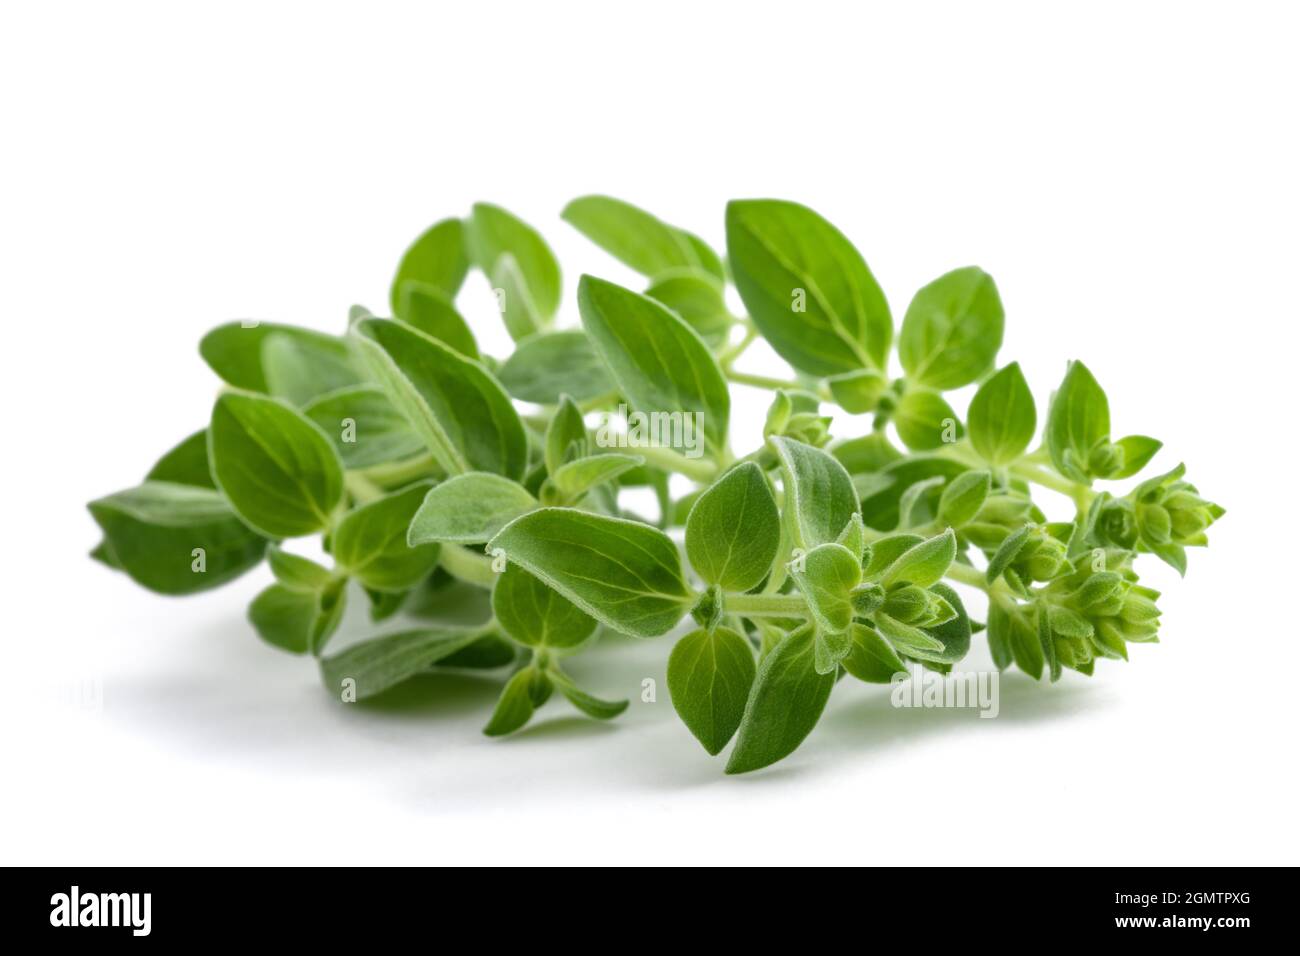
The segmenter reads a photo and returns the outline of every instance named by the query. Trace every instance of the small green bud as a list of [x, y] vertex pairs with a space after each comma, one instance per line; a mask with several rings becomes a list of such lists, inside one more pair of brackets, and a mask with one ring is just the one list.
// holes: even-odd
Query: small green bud
[[1085, 612], [1110, 604], [1125, 591], [1125, 582], [1117, 572], [1106, 571], [1092, 574], [1072, 596], [1074, 605]]
[[930, 594], [924, 588], [914, 585], [907, 585], [890, 591], [885, 599], [881, 610], [894, 619], [907, 624], [916, 624], [926, 619], [930, 613]]
[[692, 617], [702, 627], [712, 632], [720, 623], [724, 613], [724, 602], [722, 592], [718, 585], [713, 584], [702, 595], [691, 612]]
[[1142, 540], [1151, 544], [1164, 544], [1169, 542], [1171, 538], [1172, 521], [1170, 512], [1160, 505], [1156, 504], [1144, 504], [1138, 506], [1136, 510], [1137, 526]]
[[1125, 499], [1116, 499], [1105, 503], [1097, 520], [1096, 530], [1098, 536], [1103, 543], [1124, 549], [1130, 549], [1136, 545], [1139, 533], [1137, 520], [1132, 503]]
[[943, 524], [954, 527], [962, 527], [979, 512], [988, 496], [991, 483], [991, 474], [986, 470], [965, 472], [955, 477], [943, 490], [939, 504], [939, 519]]
[[1116, 474], [1123, 470], [1125, 456], [1123, 448], [1119, 445], [1103, 440], [1093, 447], [1089, 454], [1088, 463], [1088, 471], [1098, 477], [1105, 478]]
[[884, 588], [876, 583], [863, 583], [854, 588], [851, 593], [851, 599], [856, 616], [868, 617], [875, 613], [885, 603], [886, 595]]
[[779, 389], [776, 393], [772, 403], [768, 410], [763, 431], [764, 439], [776, 435], [783, 435], [787, 424], [793, 411], [793, 403], [790, 396], [784, 389]]

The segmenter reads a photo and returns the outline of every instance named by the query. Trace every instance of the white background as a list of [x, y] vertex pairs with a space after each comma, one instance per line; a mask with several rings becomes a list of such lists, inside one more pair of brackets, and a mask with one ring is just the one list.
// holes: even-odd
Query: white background
[[[4, 478], [0, 856], [12, 863], [497, 862], [1290, 863], [1297, 861], [1294, 566], [1298, 189], [1296, 16], [1285, 7], [1260, 4], [973, 4], [659, 3], [647, 4], [6, 4], [0, 18], [0, 238]], [[556, 701], [527, 732], [500, 742], [479, 735], [498, 686], [493, 678], [439, 677], [388, 708], [343, 707], [322, 690], [312, 664], [261, 645], [242, 615], [269, 575], [263, 568], [221, 591], [181, 600], [152, 596], [85, 558], [98, 536], [83, 502], [137, 482], [157, 454], [206, 421], [216, 382], [195, 351], [200, 334], [224, 320], [253, 316], [340, 331], [353, 301], [382, 308], [397, 255], [424, 226], [487, 198], [537, 224], [565, 266], [565, 323], [577, 322], [571, 291], [583, 270], [630, 283], [633, 277], [557, 219], [566, 200], [589, 191], [623, 196], [721, 245], [724, 201], [753, 195], [799, 199], [827, 215], [859, 245], [900, 316], [915, 288], [949, 268], [976, 262], [996, 276], [1009, 318], [1002, 360], [1020, 359], [1042, 405], [1071, 357], [1084, 358], [1110, 393], [1116, 433], [1147, 432], [1167, 442], [1156, 466], [1187, 462], [1191, 479], [1229, 510], [1183, 581], [1159, 565], [1147, 569], [1165, 593], [1162, 642], [1053, 687], [1007, 676], [1000, 717], [892, 710], [886, 690], [844, 682], [806, 745], [772, 771], [728, 779], [675, 719], [665, 690], [609, 726], [573, 717]], [[661, 676], [671, 640], [607, 642], [574, 665], [596, 692], [633, 697], [643, 676]], [[490, 352], [506, 348], [485, 283], [475, 278], [460, 300]], [[767, 398], [737, 391], [736, 446], [752, 446]], [[749, 370], [780, 374], [780, 362], [755, 350]], [[990, 665], [981, 640], [966, 667]]]

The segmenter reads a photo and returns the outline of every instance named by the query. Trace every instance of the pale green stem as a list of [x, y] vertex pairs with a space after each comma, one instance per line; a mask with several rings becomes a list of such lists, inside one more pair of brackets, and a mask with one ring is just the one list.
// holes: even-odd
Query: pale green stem
[[715, 462], [707, 458], [689, 458], [671, 448], [655, 446], [629, 448], [628, 452], [643, 457], [647, 464], [672, 472], [679, 473], [697, 482], [711, 482], [717, 475], [719, 468]]
[[[1017, 477], [1057, 492], [1071, 498], [1080, 510], [1086, 510], [1096, 493], [1087, 486], [1066, 478], [1047, 468], [1040, 467], [1032, 462], [1040, 454], [1036, 452], [1022, 457], [1008, 466], [1008, 471]], [[939, 449], [939, 453], [975, 468], [985, 468], [989, 467], [972, 448], [967, 438], [959, 442], [946, 444]]]
[[611, 405], [620, 397], [620, 393], [615, 390], [577, 403], [581, 412], [586, 413], [601, 409]]
[[795, 390], [803, 389], [802, 385], [797, 382], [743, 372], [732, 369], [726, 369], [726, 377], [734, 383], [772, 390], [780, 389]]
[[1086, 510], [1096, 493], [1086, 486], [1059, 475], [1052, 471], [1029, 463], [1017, 462], [1009, 466], [1010, 473], [1025, 480], [1053, 490], [1070, 497], [1081, 511]]
[[746, 617], [806, 617], [808, 613], [807, 605], [803, 597], [798, 595], [750, 594], [730, 594], [725, 594], [724, 605], [726, 612]]
[[945, 576], [960, 583], [986, 591], [990, 589], [985, 573], [971, 566], [954, 562], [946, 572]]
[[419, 479], [429, 477], [436, 472], [437, 466], [432, 456], [427, 453], [404, 461], [379, 464], [356, 472], [370, 482], [386, 486], [394, 486], [406, 484]]
[[743, 338], [736, 344], [724, 350], [718, 357], [719, 362], [725, 370], [729, 370], [731, 365], [758, 337], [758, 330], [753, 326], [748, 324]]
[[385, 496], [385, 491], [366, 476], [358, 472], [350, 472], [345, 475], [345, 485], [350, 495], [359, 502], [363, 504]]
[[488, 556], [474, 553], [458, 545], [450, 543], [443, 543], [439, 555], [439, 564], [449, 574], [456, 579], [485, 588], [490, 589], [494, 586], [498, 576], [492, 567], [492, 561]]

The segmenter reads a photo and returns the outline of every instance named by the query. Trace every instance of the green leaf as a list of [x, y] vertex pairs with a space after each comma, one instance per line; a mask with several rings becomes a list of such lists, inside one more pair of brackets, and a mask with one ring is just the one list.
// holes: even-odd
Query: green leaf
[[347, 470], [358, 470], [381, 464], [411, 459], [423, 453], [426, 446], [380, 388], [370, 385], [362, 385], [342, 389], [317, 398], [302, 409], [302, 414], [319, 426], [330, 440]]
[[991, 474], [986, 470], [966, 472], [957, 476], [943, 488], [939, 504], [939, 520], [949, 527], [961, 527], [975, 517], [987, 498], [991, 487]]
[[858, 556], [841, 544], [827, 543], [814, 548], [792, 565], [791, 576], [805, 597], [813, 619], [820, 633], [840, 634], [848, 630], [853, 621], [854, 611], [850, 592], [861, 582], [862, 570]]
[[489, 473], [471, 472], [451, 478], [430, 490], [411, 521], [407, 541], [413, 546], [441, 541], [465, 544], [476, 544], [488, 541], [507, 524], [518, 516], [539, 507], [537, 500], [516, 482]]
[[428, 483], [419, 483], [365, 504], [348, 513], [332, 533], [332, 549], [335, 560], [353, 577], [371, 590], [395, 592], [405, 591], [421, 581], [437, 564], [439, 553], [438, 544], [407, 545], [408, 529], [430, 490]]
[[1028, 539], [1033, 528], [1031, 524], [1026, 524], [1017, 530], [1008, 534], [990, 560], [986, 570], [986, 579], [990, 585], [995, 582], [1012, 563]]
[[257, 595], [248, 608], [248, 618], [261, 638], [269, 643], [291, 653], [319, 652], [338, 627], [345, 607], [345, 579], [332, 579], [318, 590], [305, 590], [278, 582], [269, 586]]
[[1141, 471], [1150, 461], [1163, 445], [1161, 441], [1145, 436], [1133, 435], [1119, 439], [1116, 443], [1124, 453], [1124, 466], [1118, 471], [1105, 477], [1116, 480], [1131, 477]]
[[549, 319], [541, 314], [517, 262], [511, 253], [503, 253], [496, 261], [488, 275], [497, 299], [497, 304], [508, 332], [512, 338], [517, 341], [543, 331], [549, 326]]
[[515, 399], [541, 404], [555, 404], [566, 393], [578, 401], [585, 401], [611, 392], [615, 387], [614, 381], [586, 333], [580, 330], [566, 330], [538, 334], [518, 342], [514, 351], [498, 371], [500, 381]]
[[971, 635], [971, 623], [967, 612], [958, 594], [949, 586], [941, 582], [931, 585], [930, 590], [948, 602], [956, 612], [956, 616], [942, 624], [922, 629], [942, 645], [942, 649], [931, 653], [922, 651], [915, 655], [921, 659], [943, 663], [954, 663], [965, 657], [969, 650]]
[[1032, 394], [1017, 361], [1013, 362], [999, 371], [982, 384], [970, 404], [968, 415], [968, 426], [972, 445], [984, 460], [994, 465], [1004, 465], [1021, 456], [1032, 441], [1037, 425], [1036, 409]]
[[905, 583], [924, 588], [929, 587], [942, 579], [956, 556], [956, 537], [951, 528], [944, 532], [914, 545], [895, 559], [881, 574], [880, 583], [887, 587]]
[[249, 605], [248, 618], [258, 635], [266, 642], [290, 653], [304, 654], [309, 651], [313, 624], [318, 610], [318, 599], [315, 592], [295, 589], [280, 583], [275, 583], [262, 590]]
[[584, 691], [573, 683], [566, 675], [550, 670], [549, 675], [564, 697], [579, 710], [588, 716], [601, 720], [611, 719], [623, 713], [628, 708], [629, 700], [610, 701], [599, 698]]
[[[481, 670], [492, 670], [514, 663], [517, 656], [517, 645], [495, 633], [489, 633], [437, 662], [439, 668], [450, 669], [455, 668]], [[476, 591], [479, 589], [466, 586], [467, 590]]]
[[485, 203], [474, 204], [466, 226], [467, 244], [474, 264], [495, 282], [499, 278], [498, 265], [504, 256], [510, 256], [527, 291], [529, 299], [543, 321], [549, 322], [557, 312], [561, 298], [561, 279], [559, 265], [548, 245], [537, 231], [501, 207]]
[[375, 623], [381, 622], [390, 618], [403, 609], [411, 595], [411, 591], [397, 592], [383, 592], [366, 589], [365, 593], [370, 603], [370, 620]]
[[774, 436], [767, 440], [781, 464], [784, 488], [784, 515], [794, 546], [801, 548], [806, 552], [817, 545], [834, 541], [854, 513], [858, 511], [858, 500], [848, 473], [836, 459], [824, 451], [784, 437]]
[[281, 398], [294, 405], [301, 406], [324, 394], [361, 383], [362, 378], [351, 354], [345, 351], [339, 353], [337, 340], [330, 340], [329, 347], [324, 348], [312, 339], [273, 331], [262, 340], [262, 365], [269, 395]]
[[489, 736], [504, 736], [522, 728], [531, 718], [537, 706], [535, 700], [543, 693], [537, 688], [550, 685], [545, 675], [535, 667], [529, 666], [517, 671], [506, 684], [499, 698], [493, 713], [483, 732]]
[[730, 470], [697, 499], [687, 518], [685, 530], [685, 548], [691, 566], [707, 584], [716, 584], [729, 591], [744, 592], [756, 586], [767, 576], [780, 545], [780, 517], [764, 472], [755, 462], [745, 462]]
[[1011, 613], [1009, 617], [1010, 625], [1010, 648], [1016, 664], [1021, 670], [1036, 680], [1040, 679], [1044, 664], [1043, 649], [1035, 629], [1027, 623], [1019, 613]]
[[875, 623], [880, 633], [900, 652], [910, 657], [924, 659], [942, 652], [943, 644], [919, 627], [903, 623], [882, 612], [877, 612], [874, 618]]
[[997, 289], [991, 277], [976, 267], [967, 267], [949, 272], [925, 286], [916, 293], [905, 315], [899, 339], [900, 360], [910, 381], [939, 390], [954, 389], [975, 381], [992, 366], [1003, 337], [1004, 313]]
[[875, 432], [870, 434], [838, 442], [827, 449], [846, 469], [852, 475], [877, 472], [901, 458], [902, 454], [890, 442], [886, 435], [880, 432]]
[[331, 583], [333, 576], [330, 570], [309, 559], [283, 550], [277, 545], [272, 544], [267, 551], [268, 564], [277, 581], [290, 589], [314, 593], [322, 590]]
[[[428, 670], [431, 666], [472, 645], [484, 635], [481, 630], [462, 630], [443, 628], [422, 628], [376, 637], [354, 645], [339, 653], [322, 659], [320, 665], [323, 683], [332, 693], [341, 694], [352, 688], [358, 701], [374, 696]], [[344, 686], [344, 680], [354, 681], [355, 685]]]
[[1108, 400], [1103, 390], [1083, 363], [1072, 361], [1061, 385], [1051, 398], [1045, 434], [1045, 443], [1054, 466], [1066, 477], [1086, 483], [1091, 479], [1086, 467], [1093, 446], [1109, 438], [1110, 426]]
[[603, 453], [582, 458], [564, 464], [552, 474], [551, 479], [562, 500], [568, 502], [576, 502], [593, 487], [615, 479], [620, 475], [644, 464], [644, 457], [617, 453]]
[[552, 475], [568, 462], [585, 457], [591, 452], [589, 438], [581, 410], [567, 394], [561, 396], [559, 405], [549, 423], [545, 435], [544, 460], [547, 472]]
[[224, 498], [215, 490], [168, 482], [148, 481], [141, 485], [91, 502], [87, 508], [104, 533], [112, 563], [145, 588], [164, 594], [187, 594], [219, 587], [260, 563], [268, 543], [241, 522]]
[[402, 296], [410, 281], [434, 287], [450, 300], [456, 296], [468, 272], [469, 262], [465, 248], [464, 228], [460, 220], [452, 218], [440, 221], [421, 234], [404, 253], [391, 286], [390, 305], [394, 315], [402, 315]]
[[835, 401], [842, 408], [851, 414], [862, 414], [874, 410], [888, 385], [888, 379], [883, 373], [875, 369], [862, 369], [830, 376], [826, 380]]
[[851, 628], [852, 644], [850, 652], [840, 663], [849, 674], [867, 683], [891, 683], [895, 674], [906, 673], [906, 667], [889, 643], [875, 629], [856, 622]]
[[489, 548], [503, 548], [509, 561], [516, 563], [593, 617], [617, 631], [641, 637], [654, 637], [673, 628], [697, 598], [684, 581], [679, 554], [671, 539], [661, 531], [642, 523], [564, 508], [544, 508], [516, 518], [491, 540]]
[[675, 269], [704, 269], [721, 279], [720, 265], [710, 250], [702, 256], [699, 242], [685, 232], [626, 202], [606, 196], [591, 195], [572, 200], [560, 215], [593, 242], [631, 268], [652, 279]]
[[1049, 669], [1050, 681], [1055, 682], [1061, 677], [1062, 669], [1045, 606], [1040, 604], [1036, 612], [1037, 630], [1039, 645]]
[[926, 451], [938, 448], [947, 443], [954, 442], [964, 434], [955, 412], [941, 395], [927, 389], [915, 389], [907, 391], [900, 401], [893, 417], [900, 438], [908, 448], [918, 451]]
[[900, 557], [916, 546], [924, 542], [926, 538], [912, 533], [901, 532], [884, 536], [873, 542], [870, 556], [864, 567], [864, 579], [875, 580]]
[[727, 627], [718, 627], [711, 632], [699, 628], [680, 639], [671, 652], [667, 667], [667, 682], [673, 705], [685, 725], [711, 756], [719, 753], [735, 733], [741, 722], [756, 670], [753, 650], [745, 637]]
[[726, 219], [728, 257], [737, 288], [756, 326], [775, 350], [795, 368], [811, 375], [822, 376], [872, 367], [884, 370], [892, 336], [892, 320], [886, 299], [860, 254], [841, 232], [815, 212], [796, 203], [774, 200], [744, 200], [728, 203]]
[[760, 665], [738, 732], [738, 739], [726, 766], [727, 774], [745, 773], [773, 764], [792, 753], [812, 730], [822, 713], [835, 682], [835, 673], [819, 674], [814, 667], [814, 636], [812, 627], [803, 627], [789, 634], [769, 652]]
[[400, 303], [394, 314], [401, 320], [445, 344], [467, 358], [478, 361], [480, 354], [474, 336], [466, 321], [456, 309], [448, 295], [436, 287], [428, 284], [411, 281], [405, 283], [400, 296]]
[[111, 547], [106, 540], [102, 540], [89, 552], [89, 557], [109, 568], [116, 571], [124, 570], [113, 553]]
[[836, 543], [844, 546], [860, 559], [867, 553], [867, 537], [865, 527], [858, 513], [854, 513], [836, 538]]
[[1010, 666], [1013, 660], [1011, 643], [1012, 639], [1012, 625], [1010, 616], [1004, 607], [997, 601], [989, 601], [987, 636], [991, 657], [1000, 671]]
[[530, 647], [544, 647], [561, 650], [572, 650], [586, 642], [595, 632], [597, 621], [517, 565], [511, 564], [497, 579], [492, 595], [492, 606], [495, 617], [507, 634], [520, 643]]
[[209, 451], [213, 477], [242, 521], [270, 537], [293, 537], [319, 532], [329, 527], [331, 514], [343, 496], [343, 470], [338, 456], [322, 429], [279, 400], [243, 392], [228, 392], [217, 398], [209, 430]]
[[645, 291], [647, 296], [664, 304], [695, 330], [707, 344], [714, 348], [726, 343], [734, 320], [725, 304], [723, 281], [707, 272], [696, 270], [685, 270], [662, 276]]
[[[268, 394], [272, 390], [264, 364], [264, 346], [273, 336], [284, 345], [286, 353], [293, 350], [301, 353], [312, 367], [326, 376], [317, 389], [318, 395], [336, 387], [358, 383], [361, 379], [346, 344], [342, 339], [307, 329], [267, 322], [246, 323], [230, 322], [213, 329], [202, 338], [199, 348], [201, 356], [223, 381], [237, 388]], [[282, 387], [289, 387], [289, 382], [281, 382]]]
[[[614, 284], [585, 275], [580, 279], [578, 297], [583, 324], [595, 347], [631, 405], [642, 413], [695, 414], [702, 416], [703, 431], [710, 455], [718, 457], [726, 447], [730, 404], [730, 391], [715, 357], [695, 331], [660, 303]], [[695, 423], [692, 419], [684, 419], [682, 430]]]
[[353, 327], [352, 333], [366, 355], [388, 397], [412, 425], [442, 468], [451, 475], [473, 470], [493, 472], [514, 479], [522, 478], [527, 466], [527, 439], [521, 420], [501, 385], [478, 363], [468, 360], [447, 346], [402, 323], [364, 318]]
[[161, 457], [145, 477], [146, 481], [166, 482], [215, 489], [215, 484], [212, 478], [208, 455], [207, 429], [203, 428], [188, 436]]
[[864, 491], [862, 499], [862, 514], [864, 523], [869, 527], [881, 530], [894, 529], [899, 523], [899, 508], [903, 495], [918, 482], [938, 476], [946, 480], [968, 470], [968, 466], [942, 455], [913, 455], [888, 464], [873, 477], [880, 482], [880, 486]]

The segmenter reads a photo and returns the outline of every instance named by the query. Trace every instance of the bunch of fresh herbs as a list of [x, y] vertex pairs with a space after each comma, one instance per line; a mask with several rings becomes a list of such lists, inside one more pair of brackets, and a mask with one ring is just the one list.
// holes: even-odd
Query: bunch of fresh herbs
[[[168, 451], [138, 485], [89, 504], [104, 537], [93, 556], [159, 594], [188, 594], [220, 586], [266, 561], [275, 579], [249, 605], [251, 625], [272, 646], [316, 658], [328, 690], [358, 701], [437, 667], [497, 668], [504, 682], [486, 734], [515, 732], [556, 692], [597, 720], [618, 716], [628, 702], [604, 700], [574, 682], [564, 665], [606, 629], [649, 640], [693, 621], [667, 657], [668, 690], [681, 720], [711, 755], [734, 739], [727, 772], [760, 769], [790, 754], [815, 726], [839, 678], [887, 684], [911, 665], [947, 673], [983, 630], [996, 664], [1056, 680], [1065, 667], [1090, 675], [1099, 658], [1126, 659], [1130, 643], [1157, 639], [1157, 593], [1139, 582], [1135, 561], [1148, 554], [1185, 572], [1187, 547], [1201, 546], [1222, 508], [1202, 498], [1178, 467], [1119, 491], [1098, 491], [1094, 482], [1136, 478], [1162, 445], [1146, 435], [1114, 436], [1106, 394], [1082, 362], [1072, 362], [1042, 417], [1018, 364], [996, 365], [1005, 316], [994, 280], [976, 267], [953, 270], [917, 291], [898, 330], [880, 286], [851, 242], [818, 213], [792, 202], [748, 199], [726, 207], [726, 260], [697, 236], [612, 197], [586, 196], [569, 204], [562, 218], [646, 280], [642, 292], [584, 275], [576, 288], [582, 328], [553, 328], [562, 297], [560, 267], [540, 233], [502, 208], [486, 204], [427, 229], [402, 256], [385, 318], [354, 306], [344, 335], [268, 323], [229, 323], [207, 334], [199, 351], [224, 384], [207, 425]], [[486, 275], [515, 348], [505, 359], [483, 354], [455, 299], [471, 269]], [[732, 382], [771, 390], [762, 444], [737, 456], [729, 441]], [[382, 634], [329, 653], [348, 595], [363, 595]], [[745, 373], [735, 363], [760, 336], [794, 369], [788, 381]], [[825, 405], [872, 418], [868, 434], [834, 440]], [[490, 614], [468, 625], [426, 623], [490, 592]], [[1054, 521], [1030, 495], [1038, 487], [1065, 495], [1074, 512]], [[623, 490], [650, 489], [659, 504], [655, 521], [629, 512]], [[283, 541], [321, 534], [325, 564], [284, 549]], [[974, 621], [953, 582], [987, 598], [987, 621]], [[963, 419], [944, 393], [979, 384]], [[726, 302], [731, 283], [749, 315], [736, 317]], [[669, 424], [667, 441], [643, 424]], [[890, 376], [894, 348], [902, 374]]]

